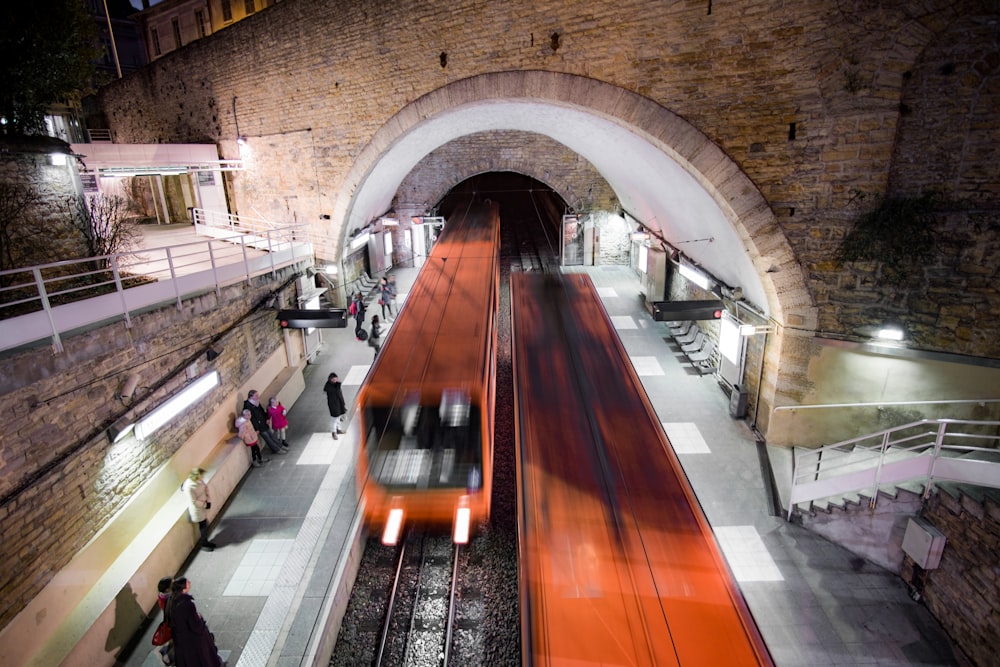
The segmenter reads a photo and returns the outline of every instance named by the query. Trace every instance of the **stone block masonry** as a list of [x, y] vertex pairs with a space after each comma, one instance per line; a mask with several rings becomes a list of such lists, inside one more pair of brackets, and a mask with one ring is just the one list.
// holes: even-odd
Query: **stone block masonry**
[[[65, 353], [54, 356], [47, 346], [22, 352], [4, 360], [2, 397], [9, 417], [0, 439], [0, 555], [9, 565], [0, 576], [0, 627], [7, 624], [173, 454], [219, 405], [213, 400], [196, 405], [141, 443], [131, 437], [112, 445], [104, 431], [112, 421], [124, 415], [133, 422], [185, 385], [187, 378], [218, 370], [222, 385], [214, 390], [215, 396], [235, 395], [237, 389], [282, 345], [282, 333], [269, 310], [255, 310], [261, 300], [285, 282], [294, 269], [285, 269], [272, 278], [268, 275], [223, 289], [221, 299], [212, 292], [183, 302], [180, 311], [173, 305], [134, 316], [131, 330], [119, 322], [64, 339]], [[131, 372], [141, 378], [133, 399], [118, 398], [121, 382]], [[209, 363], [204, 353], [210, 341], [229, 331], [212, 345], [223, 354]], [[294, 302], [293, 291], [285, 296]]]
[[1000, 551], [1000, 506], [991, 497], [980, 501], [963, 494], [957, 496], [940, 490], [925, 504], [922, 517], [947, 536], [939, 569], [922, 571], [909, 556], [904, 558], [902, 577], [918, 593], [952, 638], [956, 639], [977, 665], [995, 665], [1000, 651], [1000, 614], [997, 609], [997, 602], [1000, 598], [1000, 567], [997, 563], [997, 555]]

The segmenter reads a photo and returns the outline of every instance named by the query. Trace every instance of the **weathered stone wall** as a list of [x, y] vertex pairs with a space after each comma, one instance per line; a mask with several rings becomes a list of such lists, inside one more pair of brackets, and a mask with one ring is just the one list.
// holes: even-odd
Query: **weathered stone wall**
[[589, 162], [563, 145], [543, 135], [512, 131], [496, 131], [469, 135], [453, 141], [430, 153], [404, 178], [397, 191], [400, 208], [429, 210], [453, 187], [464, 180], [477, 174], [500, 171], [512, 171], [529, 176], [549, 186], [561, 195], [568, 205], [579, 211], [606, 210], [613, 209], [618, 201], [613, 191], [604, 179]]
[[1000, 552], [1000, 506], [987, 499], [984, 504], [963, 495], [959, 500], [944, 492], [938, 492], [925, 503], [922, 517], [945, 535], [947, 540], [938, 569], [922, 571], [909, 556], [905, 556], [901, 573], [904, 580], [920, 593], [924, 602], [951, 637], [955, 639], [978, 665], [995, 665], [1000, 651], [1000, 613], [996, 607], [1000, 596], [1000, 566], [996, 555]]
[[[4, 150], [0, 156], [0, 233], [3, 237], [2, 242], [3, 261], [0, 269], [20, 268], [60, 261], [70, 258], [86, 256], [86, 245], [81, 234], [71, 223], [72, 206], [78, 195], [70, 165], [52, 165], [49, 150], [42, 146], [4, 144]], [[18, 276], [13, 282], [22, 283], [25, 276]]]
[[[339, 192], [356, 186], [344, 181], [357, 157], [393, 115], [425, 94], [464, 78], [501, 70], [545, 70], [590, 77], [651, 98], [704, 132], [746, 173], [769, 203], [809, 280], [807, 287], [819, 309], [819, 333], [835, 337], [853, 337], [858, 329], [895, 316], [909, 326], [916, 347], [1000, 358], [1000, 337], [993, 313], [1000, 307], [995, 275], [1000, 258], [996, 231], [997, 167], [988, 147], [996, 144], [997, 49], [989, 2], [933, 0], [890, 6], [825, 1], [789, 7], [773, 0], [707, 8], [704, 2], [652, 3], [630, 0], [610, 6], [561, 2], [460, 3], [362, 6], [346, 1], [301, 0], [282, 4], [168, 56], [105, 90], [104, 104], [118, 142], [214, 141], [230, 156], [236, 157], [235, 131], [251, 136], [252, 166], [234, 178], [235, 201], [241, 212], [253, 209], [270, 218], [312, 221], [330, 244], [320, 252], [338, 257], [344, 234], [341, 220], [319, 221]], [[853, 192], [914, 191], [944, 178], [965, 212], [943, 219], [939, 237], [955, 241], [941, 246], [936, 261], [905, 286], [886, 286], [872, 265], [840, 266], [832, 258], [857, 214]], [[529, 165], [541, 154], [525, 151], [504, 156], [501, 162]], [[437, 193], [405, 191], [403, 198], [430, 202]], [[259, 54], [258, 66], [244, 67], [247, 53]]]
[[[11, 620], [171, 456], [229, 395], [235, 418], [236, 390], [283, 342], [271, 310], [256, 310], [261, 300], [289, 277], [291, 268], [273, 278], [266, 276], [224, 289], [221, 299], [212, 292], [183, 302], [181, 310], [172, 305], [133, 316], [131, 330], [119, 322], [63, 339], [65, 353], [54, 355], [46, 345], [8, 357], [0, 365], [0, 395], [7, 410], [0, 442], [0, 558], [7, 564], [0, 577], [0, 628]], [[222, 384], [211, 393], [219, 399], [201, 402], [141, 443], [131, 436], [113, 445], [104, 431], [119, 416], [134, 421], [186, 385], [188, 370], [195, 377], [214, 369], [219, 371]], [[138, 373], [140, 380], [133, 399], [118, 399], [121, 384], [129, 373]], [[223, 354], [210, 363], [204, 354], [210, 344]], [[206, 453], [216, 444], [205, 443]]]

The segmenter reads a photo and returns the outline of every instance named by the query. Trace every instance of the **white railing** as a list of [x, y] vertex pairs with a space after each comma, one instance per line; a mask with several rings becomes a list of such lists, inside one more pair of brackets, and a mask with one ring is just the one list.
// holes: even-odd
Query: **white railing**
[[0, 272], [0, 352], [50, 338], [55, 352], [62, 352], [61, 334], [110, 320], [121, 319], [131, 327], [130, 312], [173, 301], [179, 307], [185, 297], [213, 289], [219, 294], [222, 287], [252, 278], [312, 258], [313, 250], [304, 225], [271, 226], [267, 229], [255, 228], [196, 242], [61, 262]]
[[1000, 421], [985, 421], [942, 419], [925, 419], [820, 448], [797, 451], [794, 457], [792, 485], [788, 506], [789, 520], [796, 504], [863, 491], [870, 492], [870, 505], [874, 508], [880, 487], [918, 480], [925, 482], [925, 498], [934, 482], [941, 480], [1000, 488]]

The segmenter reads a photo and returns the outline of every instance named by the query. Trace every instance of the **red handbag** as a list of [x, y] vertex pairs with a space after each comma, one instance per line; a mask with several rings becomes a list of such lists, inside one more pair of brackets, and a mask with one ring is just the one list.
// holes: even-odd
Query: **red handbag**
[[162, 621], [159, 625], [154, 633], [152, 640], [152, 644], [155, 646], [161, 646], [170, 642], [172, 637], [170, 627], [166, 621]]

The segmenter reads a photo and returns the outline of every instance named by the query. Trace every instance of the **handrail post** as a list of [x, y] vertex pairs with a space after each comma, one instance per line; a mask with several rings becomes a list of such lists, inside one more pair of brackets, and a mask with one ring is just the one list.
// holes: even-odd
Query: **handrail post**
[[786, 520], [790, 523], [794, 509], [794, 504], [790, 499], [794, 495], [794, 491], [797, 480], [797, 474], [799, 462], [798, 461], [798, 454], [793, 450], [793, 455], [792, 460], [793, 466], [791, 488], [789, 492], [790, 495], [789, 500], [789, 505]]
[[221, 298], [221, 289], [213, 247], [211, 238], [208, 242], [208, 251], [210, 262], [212, 269], [213, 280], [215, 288], [215, 292], [218, 298]]
[[276, 269], [274, 256], [273, 235], [273, 230], [268, 229], [266, 232], [266, 237], [268, 252], [268, 257], [271, 268], [271, 273], [272, 279], [276, 274]]
[[241, 238], [241, 245], [244, 267], [244, 272], [246, 276], [246, 280], [248, 287], [252, 284], [250, 267], [246, 249], [247, 239], [247, 235], [244, 234]]
[[880, 455], [876, 470], [874, 484], [869, 505], [869, 509], [875, 509], [877, 501], [878, 488], [880, 484], [881, 473], [883, 468], [884, 461], [889, 444], [890, 432], [887, 430], [882, 437], [882, 443], [880, 449]]
[[177, 309], [180, 310], [183, 308], [181, 295], [170, 247], [166, 247], [166, 255], [171, 278], [171, 283], [174, 289]]
[[61, 339], [53, 317], [50, 304], [41, 274], [41, 269], [33, 266], [32, 270], [41, 303], [49, 322], [52, 338], [53, 351], [56, 353], [62, 353], [64, 349], [61, 343]]
[[928, 479], [923, 492], [922, 496], [925, 500], [929, 497], [932, 486], [934, 482], [934, 473], [936, 468], [936, 464], [940, 457], [941, 449], [943, 445], [943, 441], [947, 430], [948, 422], [944, 421], [939, 423], [935, 440], [935, 444], [933, 449], [931, 465], [928, 474]]
[[122, 283], [118, 266], [119, 254], [115, 254], [109, 257], [114, 283], [115, 281], [116, 290], [121, 297], [123, 317], [127, 328], [131, 328], [132, 326], [124, 287]]

